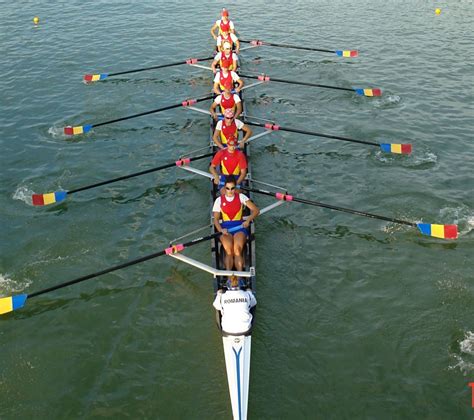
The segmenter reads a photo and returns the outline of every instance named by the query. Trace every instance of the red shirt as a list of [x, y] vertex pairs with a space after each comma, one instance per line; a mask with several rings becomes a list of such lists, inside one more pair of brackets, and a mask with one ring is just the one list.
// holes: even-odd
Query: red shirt
[[246, 157], [244, 153], [236, 149], [233, 153], [230, 153], [228, 149], [222, 149], [216, 153], [212, 160], [211, 165], [215, 167], [221, 164], [221, 170], [222, 174], [227, 175], [240, 175], [241, 171], [247, 168], [247, 161]]

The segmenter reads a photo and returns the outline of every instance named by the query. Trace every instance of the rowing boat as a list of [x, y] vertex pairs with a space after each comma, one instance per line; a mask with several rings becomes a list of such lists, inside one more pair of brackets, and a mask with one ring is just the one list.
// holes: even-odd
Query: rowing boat
[[[221, 312], [216, 310], [216, 319], [218, 327], [222, 335], [229, 391], [234, 419], [246, 419], [247, 415], [250, 371], [251, 349], [251, 336], [252, 328], [244, 334], [234, 335], [226, 333], [222, 330], [221, 321]], [[253, 222], [250, 227], [250, 236], [243, 251], [245, 272], [250, 273], [250, 277], [243, 278], [245, 283], [245, 288], [250, 288], [255, 294], [255, 226]], [[212, 260], [213, 264], [217, 269], [224, 269], [224, 250], [218, 237], [211, 241]], [[217, 276], [214, 281], [214, 293], [216, 294], [219, 289], [225, 288], [227, 278], [223, 276]], [[210, 145], [215, 153], [219, 150], [214, 143], [213, 139], [213, 135], [215, 128], [215, 122], [211, 116]], [[211, 186], [211, 207], [215, 200], [220, 194], [218, 187], [212, 181]], [[245, 186], [251, 187], [251, 169], [250, 162], [248, 162], [248, 179], [244, 181]], [[249, 159], [250, 148], [248, 144], [245, 144], [245, 153]], [[240, 93], [243, 109], [243, 113], [245, 113], [245, 105], [242, 93]], [[215, 233], [216, 231], [211, 215], [212, 232]], [[255, 306], [252, 310], [253, 317], [255, 310]]]

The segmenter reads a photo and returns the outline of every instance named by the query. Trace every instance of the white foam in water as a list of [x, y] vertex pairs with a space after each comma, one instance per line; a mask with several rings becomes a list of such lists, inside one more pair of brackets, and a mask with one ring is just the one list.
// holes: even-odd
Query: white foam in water
[[27, 288], [31, 283], [31, 281], [27, 280], [20, 282], [14, 280], [9, 277], [8, 274], [0, 274], [0, 296], [8, 296], [14, 293], [20, 292]]
[[12, 198], [17, 200], [21, 200], [29, 205], [33, 205], [32, 202], [32, 197], [31, 197], [34, 192], [27, 187], [25, 186], [21, 186], [17, 188], [17, 189], [14, 193]]
[[444, 208], [440, 210], [440, 215], [445, 222], [445, 223], [456, 224], [458, 225], [458, 233], [460, 237], [467, 234], [474, 229], [474, 215], [471, 209], [466, 206], [460, 206], [462, 207], [450, 208]]
[[458, 368], [466, 376], [474, 371], [474, 363], [468, 360], [470, 356], [474, 356], [474, 333], [468, 330], [465, 334], [464, 339], [459, 342], [459, 346], [461, 355], [455, 354], [453, 355], [457, 362], [455, 365], [447, 367], [452, 370]]
[[57, 127], [53, 126], [48, 129], [48, 134], [50, 134], [53, 138], [58, 139], [66, 138], [67, 137], [64, 133], [64, 127]]
[[422, 154], [417, 154], [412, 162], [416, 165], [422, 165], [428, 163], [436, 163], [438, 159], [437, 155], [431, 152], [427, 152]]

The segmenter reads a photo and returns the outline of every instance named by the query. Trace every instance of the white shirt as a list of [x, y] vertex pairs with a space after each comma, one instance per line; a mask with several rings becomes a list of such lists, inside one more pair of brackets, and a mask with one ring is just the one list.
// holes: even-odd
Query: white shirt
[[[237, 35], [236, 37], [234, 33], [230, 33], [230, 37], [233, 43], [235, 44], [238, 40]], [[218, 47], [221, 46], [222, 42], [222, 37], [220, 34], [217, 38], [217, 42], [216, 44]]]
[[252, 316], [250, 309], [258, 303], [251, 291], [237, 290], [227, 290], [226, 292], [218, 291], [215, 299], [213, 305], [217, 310], [221, 311], [222, 319], [221, 321], [222, 331], [233, 334], [245, 333], [251, 328]]
[[[241, 120], [237, 119], [234, 120], [238, 130], [242, 130], [244, 124]], [[220, 131], [222, 130], [223, 120], [219, 120], [216, 125], [215, 131], [216, 130]]]
[[[239, 81], [237, 80], [241, 80], [240, 79], [239, 75], [235, 72], [234, 71], [230, 71], [231, 77], [234, 82]], [[220, 71], [217, 71], [214, 79], [214, 83], [219, 83], [220, 81]]]
[[[212, 212], [220, 212], [221, 210], [221, 197], [219, 196], [215, 201], [212, 210]], [[245, 207], [246, 205], [246, 204], [249, 199], [247, 196], [241, 193], [239, 193], [239, 197], [241, 202]], [[227, 201], [232, 202], [235, 197], [235, 195], [231, 197], [232, 198], [226, 196]]]
[[[220, 61], [221, 58], [224, 53], [219, 52], [215, 55], [214, 60], [215, 61]], [[238, 55], [232, 52], [231, 54], [232, 60], [237, 62], [238, 60]]]
[[[231, 30], [234, 30], [234, 26], [233, 21], [229, 20], [228, 21], [229, 25]], [[220, 28], [221, 19], [220, 19], [216, 21], [215, 24]]]
[[[233, 94], [233, 98], [235, 102], [235, 104], [237, 104], [241, 102], [239, 95], [235, 94]], [[222, 95], [218, 95], [214, 100], [215, 103], [219, 105], [221, 105], [220, 104], [222, 100]], [[222, 124], [221, 125], [222, 127]]]

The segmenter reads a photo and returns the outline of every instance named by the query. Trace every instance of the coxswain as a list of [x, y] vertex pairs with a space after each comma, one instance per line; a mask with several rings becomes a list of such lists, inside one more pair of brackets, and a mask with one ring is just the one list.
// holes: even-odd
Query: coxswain
[[230, 79], [222, 84], [223, 92], [216, 97], [211, 105], [210, 110], [211, 116], [215, 119], [219, 118], [215, 109], [219, 107], [223, 116], [226, 109], [231, 109], [234, 113], [234, 117], [238, 118], [242, 111], [242, 103], [240, 97], [235, 93], [231, 92], [232, 88], [232, 84]]
[[[224, 185], [224, 193], [215, 200], [212, 210], [214, 218], [214, 225], [217, 231], [222, 233], [220, 240], [225, 251], [224, 263], [227, 270], [232, 270], [234, 266], [237, 270], [242, 271], [244, 266], [244, 261], [242, 252], [249, 234], [248, 228], [253, 220], [259, 215], [260, 211], [256, 205], [244, 194], [236, 192], [236, 180], [234, 176], [230, 175], [226, 177]], [[244, 221], [243, 214], [245, 206], [250, 210], [250, 214]], [[229, 232], [228, 229], [240, 227], [234, 231]], [[222, 218], [222, 223], [219, 222]]]
[[237, 94], [243, 88], [244, 83], [237, 73], [229, 70], [228, 63], [223, 63], [220, 69], [216, 74], [214, 78], [213, 92], [217, 95], [220, 95], [225, 89], [225, 85], [230, 84], [231, 88], [237, 84], [237, 86], [233, 89]]
[[220, 149], [224, 148], [229, 138], [233, 137], [238, 140], [238, 132], [242, 131], [245, 133], [243, 138], [238, 143], [241, 148], [243, 148], [245, 142], [249, 139], [252, 134], [250, 127], [245, 124], [240, 120], [234, 118], [234, 113], [231, 109], [227, 109], [224, 113], [224, 119], [217, 122], [213, 137], [213, 141]]
[[218, 72], [217, 71], [218, 64], [220, 68], [227, 67], [229, 70], [236, 71], [237, 67], [238, 57], [236, 53], [232, 52], [231, 48], [231, 44], [228, 42], [224, 42], [223, 47], [223, 51], [219, 52], [215, 55], [214, 60], [211, 65], [211, 67], [214, 73]]
[[[220, 35], [225, 31], [232, 33], [235, 33], [235, 30], [233, 22], [229, 19], [229, 14], [227, 10], [228, 9], [223, 8], [221, 12], [221, 19], [217, 20], [214, 24], [211, 29], [211, 33], [212, 37], [216, 40], [218, 35]], [[217, 36], [215, 32], [217, 28], [218, 29]]]
[[252, 317], [251, 308], [256, 306], [257, 302], [255, 297], [251, 290], [241, 290], [239, 283], [239, 279], [235, 276], [231, 276], [227, 282], [225, 291], [218, 290], [213, 305], [216, 310], [220, 311], [221, 315], [221, 327], [223, 332], [235, 335], [241, 335], [246, 333], [251, 329], [253, 316]]
[[[243, 182], [247, 174], [247, 160], [245, 154], [241, 151], [237, 149], [237, 140], [232, 136], [228, 138], [227, 147], [218, 151], [213, 158], [210, 165], [209, 170], [214, 177], [214, 183], [221, 189], [224, 185], [225, 179], [227, 175], [233, 175], [236, 179], [236, 185], [238, 189], [241, 183]], [[219, 166], [221, 175], [220, 176], [217, 170]]]
[[226, 31], [222, 31], [222, 34], [217, 37], [216, 47], [218, 52], [222, 52], [224, 49], [224, 43], [229, 43], [233, 52], [234, 50], [236, 54], [239, 54], [240, 48], [240, 43], [238, 37], [234, 34], [230, 32]]

